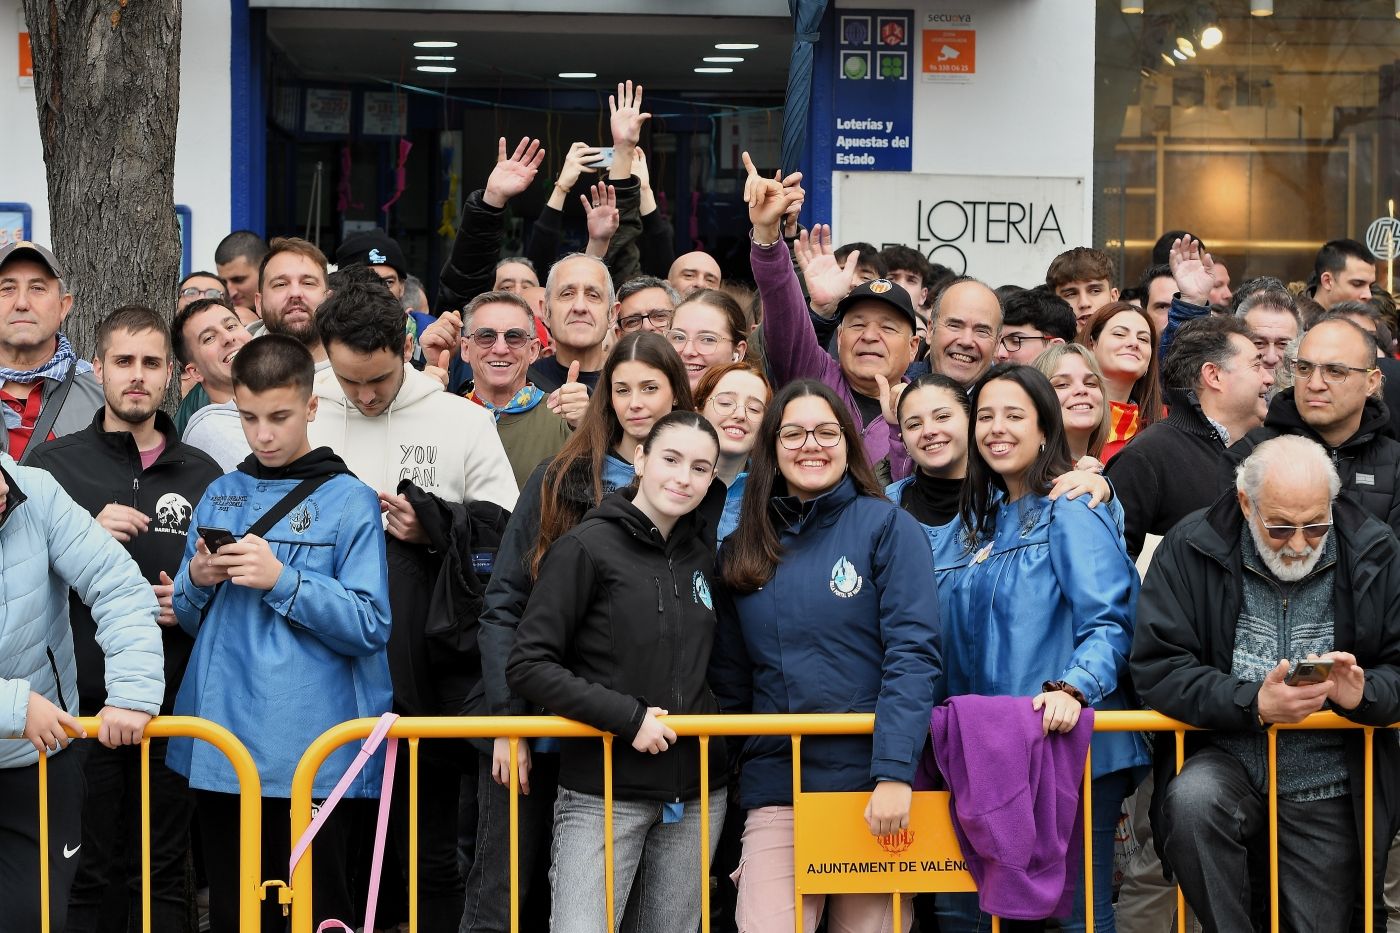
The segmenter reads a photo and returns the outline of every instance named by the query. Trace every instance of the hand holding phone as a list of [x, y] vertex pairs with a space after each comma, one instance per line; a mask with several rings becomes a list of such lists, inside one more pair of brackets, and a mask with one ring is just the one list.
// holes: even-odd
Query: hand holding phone
[[1291, 666], [1290, 671], [1284, 683], [1290, 686], [1308, 686], [1322, 683], [1328, 680], [1332, 674], [1333, 661], [1321, 659], [1308, 659]]
[[230, 530], [221, 527], [205, 526], [198, 526], [198, 531], [206, 546], [211, 554], [216, 554], [221, 547], [236, 543], [237, 539]]

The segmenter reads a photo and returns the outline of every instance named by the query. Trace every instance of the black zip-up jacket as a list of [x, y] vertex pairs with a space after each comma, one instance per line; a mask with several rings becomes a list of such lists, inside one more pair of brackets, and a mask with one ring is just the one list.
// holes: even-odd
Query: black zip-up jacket
[[[152, 585], [158, 585], [160, 570], [175, 578], [181, 564], [194, 505], [200, 501], [208, 485], [224, 474], [218, 464], [203, 452], [180, 442], [170, 417], [158, 411], [155, 424], [165, 439], [166, 447], [149, 469], [142, 470], [139, 450], [130, 432], [109, 432], [104, 429], [105, 408], [99, 408], [90, 427], [39, 445], [28, 464], [49, 472], [78, 505], [95, 517], [111, 502], [133, 507], [151, 519], [148, 529], [123, 545]], [[104, 654], [96, 642], [96, 626], [89, 609], [76, 595], [70, 592], [69, 608], [78, 673], [79, 707], [81, 715], [96, 715], [106, 702]], [[177, 625], [161, 627], [165, 670], [165, 694], [160, 712], [170, 714], [194, 641]]]
[[[699, 794], [699, 744], [697, 738], [683, 738], [660, 756], [637, 752], [630, 745], [651, 705], [674, 714], [715, 714], [719, 708], [706, 680], [715, 627], [711, 588], [715, 550], [705, 539], [695, 513], [685, 516], [666, 539], [625, 495], [611, 494], [577, 526], [556, 541], [547, 554], [518, 631], [506, 675], [513, 690], [549, 711], [612, 733], [614, 794], [623, 799], [690, 800]], [[595, 738], [562, 742], [559, 784], [594, 796], [603, 794], [602, 742]], [[716, 788], [725, 782], [724, 744], [716, 739], [710, 745], [711, 780]]]
[[1272, 401], [1264, 425], [1252, 431], [1225, 451], [1220, 490], [1234, 489], [1235, 469], [1258, 445], [1271, 438], [1286, 434], [1303, 436], [1320, 444], [1327, 450], [1340, 477], [1342, 490], [1368, 512], [1389, 525], [1396, 534], [1400, 536], [1400, 442], [1388, 436], [1390, 414], [1384, 402], [1373, 397], [1366, 400], [1359, 428], [1350, 438], [1334, 448], [1328, 445], [1301, 417], [1294, 398], [1294, 390], [1290, 388], [1279, 393]]
[[1221, 454], [1227, 449], [1215, 428], [1209, 423], [1194, 392], [1180, 389], [1167, 389], [1168, 417], [1141, 430], [1108, 464], [1104, 471], [1123, 510], [1125, 543], [1131, 557], [1138, 558], [1147, 534], [1164, 535], [1189, 513], [1211, 505], [1221, 492], [1217, 479]]
[[[1243, 681], [1232, 674], [1235, 635], [1243, 599], [1243, 563], [1239, 544], [1244, 518], [1233, 491], [1209, 508], [1189, 515], [1168, 534], [1156, 552], [1139, 596], [1130, 668], [1134, 683], [1148, 707], [1194, 726], [1219, 731], [1262, 733], [1257, 717], [1258, 682]], [[1400, 546], [1383, 524], [1341, 496], [1333, 504], [1333, 530], [1338, 548], [1333, 611], [1336, 650], [1352, 652], [1365, 672], [1364, 699], [1356, 709], [1335, 711], [1354, 722], [1381, 727], [1400, 720], [1400, 614]], [[1389, 843], [1400, 825], [1400, 747], [1392, 730], [1378, 728], [1373, 737], [1376, 892], [1381, 892]], [[1155, 791], [1150, 812], [1160, 855], [1162, 799], [1175, 774], [1174, 733], [1156, 733], [1154, 761]], [[1363, 733], [1347, 731], [1346, 755], [1359, 849], [1364, 802]], [[1188, 756], [1201, 746], [1201, 737], [1188, 731], [1185, 745]]]

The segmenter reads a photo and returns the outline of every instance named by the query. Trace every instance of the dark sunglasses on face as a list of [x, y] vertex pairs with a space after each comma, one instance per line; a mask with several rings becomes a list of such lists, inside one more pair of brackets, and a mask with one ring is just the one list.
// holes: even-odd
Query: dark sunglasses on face
[[512, 328], [502, 332], [489, 328], [479, 328], [464, 336], [467, 339], [471, 339], [480, 349], [489, 350], [495, 346], [498, 339], [503, 337], [508, 348], [513, 349], [519, 349], [525, 346], [530, 339], [530, 334], [521, 328]]

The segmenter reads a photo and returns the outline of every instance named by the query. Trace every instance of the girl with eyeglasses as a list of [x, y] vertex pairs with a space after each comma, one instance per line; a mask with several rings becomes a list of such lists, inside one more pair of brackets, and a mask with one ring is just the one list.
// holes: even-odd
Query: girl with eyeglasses
[[712, 858], [726, 811], [726, 751], [721, 739], [708, 744], [711, 789], [704, 807], [699, 799], [701, 746], [695, 737], [680, 739], [664, 723], [665, 715], [713, 715], [719, 710], [705, 678], [715, 631], [712, 594], [714, 546], [697, 511], [709, 493], [720, 491], [713, 482], [721, 448], [714, 426], [698, 412], [678, 410], [659, 418], [639, 445], [629, 437], [622, 440], [633, 447], [635, 482], [606, 498], [552, 544], [542, 563], [510, 657], [508, 681], [524, 698], [548, 711], [612, 733], [612, 825], [614, 864], [614, 916], [606, 917], [604, 745], [594, 738], [565, 740], [561, 752], [550, 874], [553, 901], [551, 933], [584, 933], [619, 928], [631, 894], [637, 928], [652, 933], [694, 933], [699, 923], [702, 896], [699, 880], [701, 820], [710, 820], [709, 853]]
[[696, 409], [707, 417], [718, 432], [720, 447], [720, 457], [716, 475], [726, 486], [725, 506], [718, 530], [718, 540], [722, 542], [737, 528], [747, 476], [746, 468], [755, 443], [758, 429], [772, 396], [771, 387], [761, 367], [747, 360], [715, 366], [705, 372], [696, 389]]
[[[1033, 367], [1006, 363], [993, 367], [971, 392], [972, 429], [966, 480], [960, 501], [958, 535], [967, 561], [942, 580], [947, 695], [1018, 695], [1042, 714], [1045, 731], [1069, 732], [1077, 723], [1081, 708], [1126, 709], [1131, 704], [1124, 686], [1139, 580], [1124, 543], [1118, 505], [1090, 508], [1086, 499], [1050, 498], [1052, 484], [1071, 464], [1059, 399], [1047, 378]], [[1137, 733], [1098, 733], [1093, 738], [1093, 853], [1095, 930], [1114, 931], [1112, 881], [1115, 828], [1123, 800], [1132, 792], [1150, 758]], [[976, 895], [939, 895], [938, 910], [942, 933], [990, 929], [990, 919], [978, 911]], [[1083, 885], [1072, 915], [1059, 926], [1064, 932], [1084, 930]], [[1074, 877], [1083, 869], [1070, 865]]]
[[[622, 336], [607, 358], [580, 425], [554, 459], [538, 467], [524, 486], [497, 553], [479, 619], [478, 642], [481, 653], [485, 710], [490, 716], [527, 713], [527, 704], [511, 695], [506, 678], [507, 663], [542, 561], [551, 546], [609, 494], [630, 484], [635, 476], [634, 456], [656, 422], [674, 409], [693, 409], [691, 390], [679, 357], [661, 335], [643, 332]], [[508, 818], [509, 748], [506, 740], [497, 739], [490, 756], [483, 758], [478, 783], [479, 829], [476, 855], [467, 882], [467, 904], [463, 930], [499, 923], [508, 902]], [[529, 879], [535, 860], [549, 840], [551, 782], [543, 776], [531, 787], [531, 751], [554, 751], [558, 743], [536, 741], [519, 743], [519, 771], [522, 790], [533, 791], [520, 798], [520, 878]], [[707, 543], [711, 550], [723, 500], [717, 491], [701, 504]], [[529, 904], [527, 880], [520, 890], [522, 904]], [[548, 755], [546, 773], [553, 770], [554, 755]]]
[[746, 357], [749, 326], [743, 310], [733, 298], [719, 289], [698, 289], [688, 294], [676, 308], [666, 337], [683, 360], [693, 392], [706, 371], [712, 367], [723, 363], [740, 361]]
[[[798, 380], [778, 392], [759, 426], [739, 526], [721, 548], [716, 640], [710, 680], [724, 711], [764, 713], [874, 712], [874, 735], [810, 738], [803, 741], [802, 782], [806, 791], [870, 792], [865, 816], [872, 835], [887, 835], [908, 827], [912, 780], [928, 736], [930, 714], [942, 682], [933, 568], [927, 540], [914, 518], [884, 498], [848, 409], [831, 389], [814, 380]], [[749, 933], [789, 932], [795, 927], [791, 742], [785, 737], [754, 737], [743, 747], [739, 799], [747, 812], [738, 872], [737, 927]], [[888, 895], [835, 895], [803, 898], [803, 929], [814, 931], [825, 908], [832, 930], [873, 933], [891, 928], [892, 904]], [[913, 917], [906, 898], [902, 915], [906, 931]]]

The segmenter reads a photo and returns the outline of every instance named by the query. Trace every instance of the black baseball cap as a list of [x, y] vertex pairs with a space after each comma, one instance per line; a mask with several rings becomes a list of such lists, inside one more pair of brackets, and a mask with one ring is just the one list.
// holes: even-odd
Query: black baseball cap
[[836, 311], [837, 319], [841, 318], [857, 304], [864, 301], [875, 301], [884, 303], [904, 315], [917, 330], [918, 323], [910, 296], [903, 287], [885, 278], [878, 278], [858, 286], [839, 302]]
[[24, 258], [30, 259], [48, 268], [54, 278], [63, 279], [63, 271], [54, 254], [47, 248], [31, 241], [21, 240], [0, 249], [0, 267], [13, 260]]
[[369, 231], [353, 234], [341, 244], [335, 255], [336, 267], [343, 268], [352, 265], [386, 265], [398, 272], [401, 278], [406, 277], [408, 273], [403, 253], [396, 241], [381, 228], [375, 228]]

